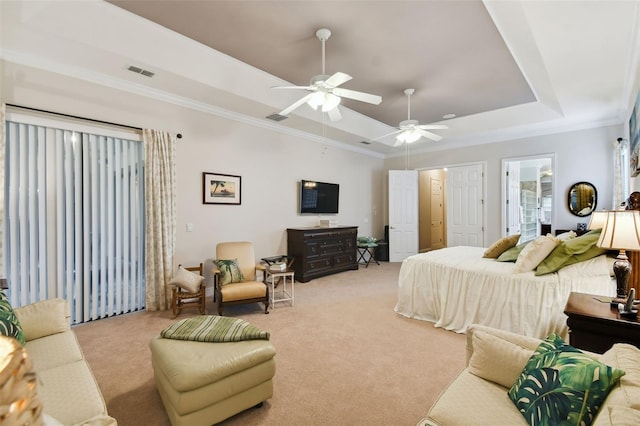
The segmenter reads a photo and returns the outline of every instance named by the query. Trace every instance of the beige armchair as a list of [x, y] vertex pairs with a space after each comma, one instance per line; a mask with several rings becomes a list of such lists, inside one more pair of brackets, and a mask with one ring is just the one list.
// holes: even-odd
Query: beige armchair
[[220, 243], [216, 246], [216, 260], [230, 260], [237, 259], [238, 267], [244, 277], [244, 281], [222, 284], [222, 272], [218, 267], [214, 265], [213, 273], [214, 279], [214, 302], [218, 300], [218, 314], [222, 315], [224, 307], [228, 305], [243, 304], [262, 302], [265, 306], [265, 314], [268, 314], [269, 302], [268, 286], [263, 281], [256, 281], [256, 273], [258, 270], [263, 271], [264, 278], [264, 266], [256, 263], [253, 245], [251, 242], [226, 242]]

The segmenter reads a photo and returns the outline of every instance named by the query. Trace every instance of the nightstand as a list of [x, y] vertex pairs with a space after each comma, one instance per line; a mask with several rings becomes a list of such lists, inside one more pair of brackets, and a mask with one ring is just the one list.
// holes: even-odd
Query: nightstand
[[568, 299], [564, 312], [568, 316], [567, 323], [569, 330], [570, 344], [575, 347], [593, 352], [602, 353], [606, 351], [615, 343], [628, 343], [640, 348], [640, 323], [637, 318], [632, 320], [622, 318], [616, 307], [611, 307], [605, 296], [601, 296], [583, 293], [572, 292]]

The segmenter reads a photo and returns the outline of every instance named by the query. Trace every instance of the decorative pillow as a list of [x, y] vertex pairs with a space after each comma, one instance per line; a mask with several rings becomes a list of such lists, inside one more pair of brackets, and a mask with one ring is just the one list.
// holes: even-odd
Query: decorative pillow
[[507, 388], [511, 387], [518, 377], [532, 354], [532, 350], [506, 340], [481, 330], [474, 330], [472, 338], [473, 342], [473, 353], [470, 358], [468, 364], [469, 372], [484, 379], [501, 385]]
[[20, 344], [24, 345], [25, 341], [23, 331], [19, 321], [6, 295], [3, 290], [0, 290], [0, 334], [15, 338]]
[[571, 230], [571, 231], [566, 232], [556, 235], [556, 239], [557, 238], [562, 241], [563, 241], [575, 238], [577, 237], [577, 235], [575, 231]]
[[200, 275], [188, 270], [181, 266], [179, 266], [178, 271], [168, 284], [171, 285], [176, 285], [188, 292], [193, 293], [198, 292], [200, 286], [204, 279], [204, 277]]
[[516, 245], [520, 237], [520, 234], [517, 234], [505, 237], [504, 237], [494, 242], [491, 246], [487, 248], [483, 255], [484, 258], [498, 258], [502, 253]]
[[530, 242], [523, 243], [509, 249], [508, 249], [495, 260], [502, 262], [515, 262], [522, 251]]
[[245, 280], [245, 279], [238, 265], [237, 259], [223, 260], [217, 259], [219, 260], [213, 260], [214, 263], [220, 271], [220, 281], [221, 285], [225, 285], [231, 283], [241, 282]]
[[566, 266], [594, 258], [608, 251], [596, 245], [601, 233], [601, 229], [596, 229], [575, 238], [564, 240], [537, 266], [535, 275], [542, 275], [554, 272]]
[[539, 236], [524, 248], [517, 258], [514, 272], [518, 273], [530, 271], [534, 270], [552, 251], [560, 242], [557, 238], [549, 234], [545, 236]]
[[610, 390], [625, 372], [603, 364], [564, 342], [559, 336], [553, 333], [540, 344], [525, 366], [520, 376], [508, 392], [510, 398], [530, 425], [580, 425], [589, 426], [592, 422]]
[[29, 304], [19, 307], [14, 310], [16, 316], [20, 322], [26, 342], [42, 337], [64, 332], [70, 330], [70, 320], [67, 303], [64, 299], [58, 298], [52, 298]]

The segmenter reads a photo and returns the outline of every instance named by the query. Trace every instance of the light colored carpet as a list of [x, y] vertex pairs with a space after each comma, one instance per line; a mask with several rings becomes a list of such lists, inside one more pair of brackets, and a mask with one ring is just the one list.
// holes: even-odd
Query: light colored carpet
[[[381, 264], [316, 279], [306, 283], [295, 283], [295, 306], [280, 303], [265, 316], [259, 304], [225, 308], [224, 315], [243, 318], [271, 333], [271, 341], [277, 349], [273, 397], [261, 408], [248, 410], [225, 421], [225, 425], [414, 425], [423, 417], [443, 389], [465, 366], [465, 336], [435, 328], [429, 323], [405, 318], [394, 313], [400, 264], [381, 262]], [[150, 359], [149, 340], [177, 320], [167, 311], [134, 313], [77, 326], [74, 330], [97, 379], [107, 404], [109, 413], [116, 418], [121, 426], [154, 425], [170, 425], [154, 383]], [[183, 312], [178, 319], [198, 314], [195, 308]], [[208, 313], [216, 313], [215, 307], [209, 298]]]

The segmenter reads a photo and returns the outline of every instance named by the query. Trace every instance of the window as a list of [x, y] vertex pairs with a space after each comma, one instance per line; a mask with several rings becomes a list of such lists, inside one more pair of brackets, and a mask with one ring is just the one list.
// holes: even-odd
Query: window
[[72, 324], [144, 309], [144, 150], [139, 135], [110, 129], [89, 127], [72, 123], [54, 121], [46, 118], [7, 114], [6, 129], [4, 246], [5, 266], [11, 303], [20, 306], [48, 298], [59, 297], [66, 299], [71, 306]]

